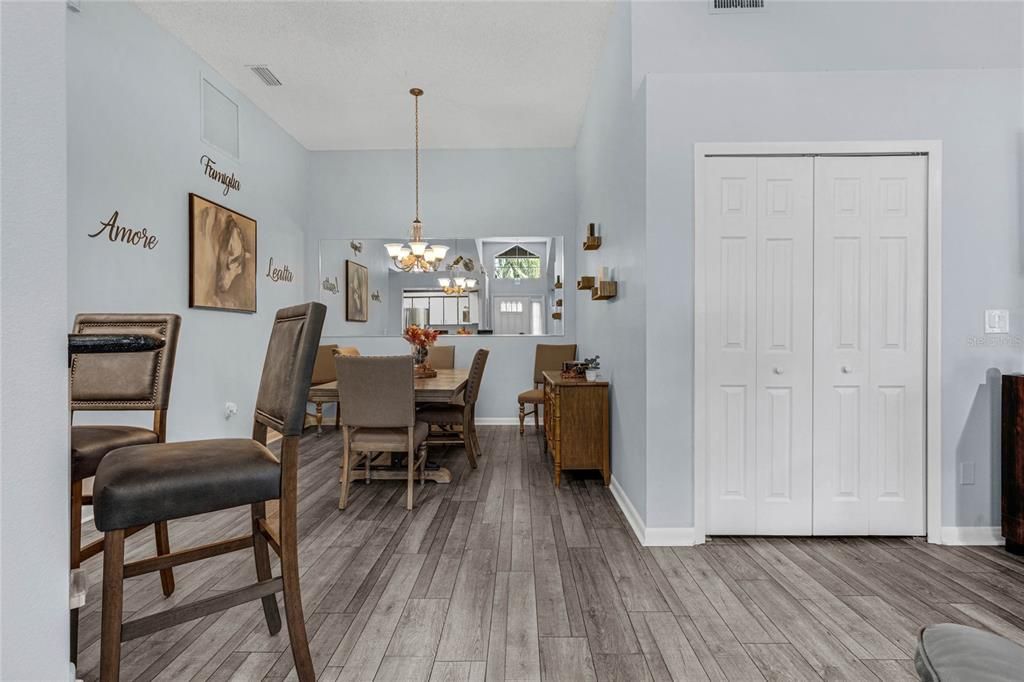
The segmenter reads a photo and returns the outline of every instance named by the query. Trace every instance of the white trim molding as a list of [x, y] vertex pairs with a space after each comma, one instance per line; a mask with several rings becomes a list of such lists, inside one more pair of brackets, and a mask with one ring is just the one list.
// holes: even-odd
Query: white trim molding
[[1001, 546], [1005, 544], [1000, 527], [941, 527], [941, 545], [972, 545]]
[[[927, 538], [929, 543], [964, 544], [946, 541], [946, 533], [959, 530], [941, 527], [942, 492], [941, 367], [941, 295], [942, 273], [941, 245], [942, 229], [942, 142], [934, 140], [904, 141], [722, 143], [698, 143], [694, 145], [694, 246], [696, 255], [694, 273], [694, 393], [693, 397], [694, 509], [693, 543], [703, 544], [706, 533], [706, 411], [702, 397], [706, 395], [706, 345], [704, 336], [706, 312], [705, 306], [706, 286], [703, 261], [699, 254], [704, 254], [704, 236], [700, 227], [704, 221], [704, 180], [706, 157], [724, 155], [747, 156], [798, 155], [868, 155], [919, 154], [928, 156], [927, 294], [926, 401], [926, 520]], [[978, 529], [961, 529], [970, 537], [982, 539]]]
[[518, 417], [515, 416], [511, 417], [476, 417], [475, 420], [476, 424], [482, 426], [502, 426], [511, 425], [518, 426], [519, 422]]
[[612, 476], [610, 484], [610, 491], [627, 520], [637, 538], [643, 546], [692, 546], [694, 542], [694, 529], [690, 527], [667, 527], [647, 528], [641, 516], [618, 481]]

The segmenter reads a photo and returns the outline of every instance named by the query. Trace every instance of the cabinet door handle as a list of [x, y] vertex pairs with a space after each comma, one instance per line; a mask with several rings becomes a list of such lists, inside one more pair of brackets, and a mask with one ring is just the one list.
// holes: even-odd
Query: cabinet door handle
[[842, 366], [841, 368], [841, 372], [845, 374], [849, 374], [853, 371], [851, 367], [847, 366]]
[[775, 367], [773, 370], [774, 374], [778, 375], [782, 375], [785, 371], [780, 367]]

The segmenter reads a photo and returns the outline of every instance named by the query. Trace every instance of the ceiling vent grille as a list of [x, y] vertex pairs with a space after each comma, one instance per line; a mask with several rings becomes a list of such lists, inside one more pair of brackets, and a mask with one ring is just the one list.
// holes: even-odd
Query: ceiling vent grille
[[765, 10], [765, 0], [708, 0], [709, 13], [715, 14], [761, 12]]
[[[283, 84], [270, 69], [265, 65], [248, 65], [248, 68], [266, 85], [272, 87], [280, 86]], [[717, 2], [722, 0], [713, 0]]]

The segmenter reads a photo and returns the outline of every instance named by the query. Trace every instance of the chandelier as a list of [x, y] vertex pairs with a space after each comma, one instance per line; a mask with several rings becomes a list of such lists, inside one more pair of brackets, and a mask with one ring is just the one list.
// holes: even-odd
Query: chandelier
[[476, 288], [478, 283], [476, 279], [472, 278], [458, 277], [452, 278], [439, 278], [438, 282], [446, 295], [457, 295], [465, 293]]
[[436, 271], [440, 266], [448, 250], [446, 245], [430, 245], [423, 239], [422, 226], [419, 215], [419, 118], [418, 101], [423, 92], [420, 88], [412, 88], [409, 93], [414, 96], [415, 144], [415, 217], [412, 223], [409, 245], [401, 243], [389, 243], [384, 245], [395, 266], [404, 272], [423, 272]]

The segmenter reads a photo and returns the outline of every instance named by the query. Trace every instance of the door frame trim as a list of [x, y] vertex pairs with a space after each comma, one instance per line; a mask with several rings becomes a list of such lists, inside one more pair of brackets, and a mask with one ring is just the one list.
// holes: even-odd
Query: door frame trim
[[717, 156], [868, 156], [923, 155], [927, 157], [926, 334], [925, 345], [926, 363], [925, 506], [927, 539], [928, 543], [941, 543], [942, 523], [941, 336], [942, 142], [937, 140], [896, 141], [717, 143], [695, 143], [694, 148], [694, 374], [693, 414], [694, 492], [694, 542], [701, 545], [706, 539], [707, 472], [705, 447], [706, 439], [706, 353], [705, 340], [706, 308], [706, 274], [702, 256], [705, 246], [703, 231], [706, 158]]

